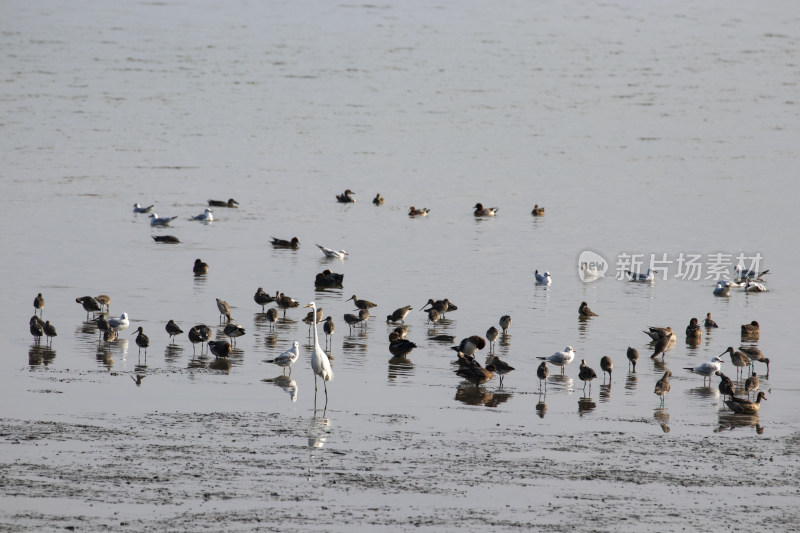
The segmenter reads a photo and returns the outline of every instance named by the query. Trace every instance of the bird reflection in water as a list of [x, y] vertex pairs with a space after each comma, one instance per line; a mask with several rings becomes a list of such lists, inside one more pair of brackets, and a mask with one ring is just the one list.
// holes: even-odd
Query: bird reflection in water
[[559, 389], [571, 392], [573, 388], [573, 379], [565, 374], [551, 373], [548, 379], [550, 383], [550, 387], [556, 387], [556, 390], [560, 390]]
[[657, 359], [652, 359], [654, 369], [659, 372], [665, 372], [667, 369], [666, 363], [662, 357], [661, 359], [655, 358]]
[[457, 388], [455, 396], [456, 400], [467, 405], [472, 405], [477, 406], [484, 405], [492, 399], [492, 393], [487, 391], [484, 387], [475, 385], [462, 383]]
[[96, 358], [97, 362], [108, 370], [111, 370], [114, 364], [110, 345], [107, 342], [97, 347]]
[[763, 434], [765, 428], [759, 424], [759, 415], [742, 415], [726, 409], [719, 411], [718, 418], [719, 425], [713, 432], [718, 433], [727, 430], [733, 430], [739, 428], [753, 427], [758, 435]]
[[596, 408], [596, 404], [590, 396], [583, 396], [578, 401], [578, 411], [580, 416], [583, 416], [584, 414], [593, 410]]
[[296, 402], [298, 393], [298, 386], [295, 380], [286, 375], [280, 375], [274, 378], [266, 378], [261, 381], [273, 384], [288, 393], [292, 402]]
[[488, 407], [496, 407], [501, 404], [507, 402], [511, 397], [513, 393], [507, 392], [497, 392], [492, 393], [492, 397], [484, 404]]
[[147, 365], [135, 365], [135, 374], [131, 376], [132, 379], [136, 385], [138, 387], [142, 385], [144, 379], [147, 375]]
[[599, 399], [601, 403], [606, 403], [610, 400], [611, 394], [611, 383], [607, 383], [609, 384], [600, 385], [599, 395]]
[[546, 396], [542, 397], [541, 393], [539, 401], [535, 406], [536, 412], [539, 417], [543, 419], [546, 413], [547, 409]]
[[179, 362], [181, 356], [184, 349], [183, 347], [177, 344], [168, 344], [165, 349], [164, 356], [166, 363], [173, 365]]
[[327, 438], [330, 433], [330, 420], [326, 416], [326, 410], [323, 410], [321, 417], [317, 417], [316, 414], [317, 410], [315, 410], [314, 415], [309, 424], [308, 435], [308, 447], [313, 450], [323, 448], [327, 442]]
[[231, 371], [232, 363], [228, 357], [217, 357], [208, 363], [208, 368], [214, 370], [220, 371], [227, 374]]
[[669, 419], [670, 418], [669, 413], [666, 407], [659, 407], [654, 410], [654, 419], [659, 423], [661, 428], [664, 433], [669, 433], [670, 429], [668, 425]]
[[717, 386], [702, 386], [701, 387], [697, 387], [686, 389], [686, 393], [693, 398], [698, 399], [714, 399], [718, 398], [720, 394]]
[[56, 358], [56, 352], [51, 347], [34, 344], [29, 350], [29, 365], [33, 367], [36, 366], [47, 366]]
[[400, 376], [414, 376], [414, 366], [412, 361], [406, 357], [393, 357], [388, 360], [388, 381], [391, 382], [395, 381]]
[[194, 357], [189, 361], [188, 366], [189, 369], [204, 369], [209, 368], [210, 362], [210, 358], [206, 354], [201, 354], [200, 356]]
[[630, 394], [635, 391], [637, 386], [638, 376], [636, 373], [628, 373], [626, 378], [625, 389], [632, 392], [627, 393]]

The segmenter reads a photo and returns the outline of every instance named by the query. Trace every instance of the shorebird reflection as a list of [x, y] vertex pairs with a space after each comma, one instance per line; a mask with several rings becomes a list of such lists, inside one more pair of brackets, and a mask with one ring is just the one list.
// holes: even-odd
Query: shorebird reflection
[[282, 389], [289, 395], [292, 402], [296, 402], [298, 394], [298, 386], [296, 381], [289, 376], [285, 375], [279, 375], [274, 378], [266, 378], [261, 381], [270, 383]]
[[578, 401], [578, 412], [581, 417], [586, 413], [590, 412], [596, 408], [596, 404], [593, 399], [589, 396], [583, 396]]
[[412, 361], [406, 357], [393, 357], [388, 360], [388, 382], [394, 382], [398, 377], [405, 376], [414, 376], [414, 366]]

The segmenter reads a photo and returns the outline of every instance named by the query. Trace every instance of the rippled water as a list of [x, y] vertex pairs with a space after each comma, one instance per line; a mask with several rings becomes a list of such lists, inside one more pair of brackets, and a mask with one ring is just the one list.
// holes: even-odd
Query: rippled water
[[[770, 436], [796, 435], [800, 421], [793, 404], [800, 370], [789, 336], [798, 299], [796, 181], [798, 123], [798, 9], [780, 2], [761, 2], [757, 6], [619, 2], [597, 6], [544, 3], [411, 2], [369, 5], [304, 2], [53, 4], [11, 2], [0, 19], [3, 60], [0, 182], [5, 200], [3, 346], [9, 371], [1, 377], [5, 418], [58, 420], [86, 416], [130, 416], [153, 412], [264, 411], [311, 418], [315, 397], [305, 310], [290, 310], [272, 331], [252, 298], [258, 286], [319, 305], [337, 322], [331, 351], [336, 378], [329, 386], [327, 446], [348, 448], [355, 442], [336, 442], [336, 426], [367, 439], [371, 426], [361, 414], [406, 413], [418, 420], [415, 431], [470, 432], [481, 446], [481, 431], [499, 424], [525, 426], [538, 433], [556, 435], [607, 429], [629, 433], [703, 436], [732, 427], [731, 437], [751, 438], [753, 423]], [[577, 258], [584, 249], [598, 252], [615, 269], [619, 254], [701, 255], [705, 275], [712, 254], [761, 254], [769, 292], [715, 298], [712, 280], [682, 280], [673, 262], [665, 280], [639, 285], [608, 278], [586, 284], [577, 276]], [[769, 398], [757, 421], [729, 415], [716, 390], [684, 370], [740, 343], [739, 326], [755, 319], [762, 325], [758, 346], [772, 359], [772, 373], [761, 383]], [[429, 340], [433, 334], [481, 335], [507, 313], [514, 322], [496, 351], [517, 370], [478, 389], [455, 376], [450, 344]], [[185, 331], [197, 323], [219, 324], [215, 297], [229, 301], [234, 319], [245, 327], [227, 372], [206, 368], [211, 359], [194, 357], [185, 333], [170, 346], [163, 324], [173, 318]], [[75, 297], [110, 293], [112, 315], [128, 312], [132, 326], [114, 343], [102, 347]], [[389, 364], [386, 313], [411, 304], [408, 338], [418, 345], [407, 364]], [[570, 345], [579, 353], [564, 377], [552, 376], [546, 397], [538, 395], [537, 359]], [[47, 299], [43, 315], [60, 330], [50, 349], [33, 345], [27, 324], [38, 291]], [[662, 361], [650, 361], [645, 328], [655, 325], [675, 327], [679, 340]], [[576, 375], [581, 357], [597, 370], [604, 354], [616, 363], [610, 387], [596, 380], [586, 396]], [[266, 360], [289, 348], [295, 339], [302, 343], [293, 392]], [[352, 311], [352, 294], [379, 304], [366, 328], [349, 334], [341, 316]], [[448, 297], [460, 307], [434, 330], [418, 310], [428, 298]], [[710, 312], [721, 326], [690, 347], [681, 335], [690, 318]], [[132, 203], [154, 204], [159, 216], [178, 215], [170, 230], [150, 228], [147, 216], [131, 213]], [[314, 275], [326, 268], [345, 274], [344, 290], [314, 290]], [[210, 198], [239, 200], [239, 209], [216, 208], [210, 225], [192, 221]], [[673, 370], [672, 389], [662, 410], [652, 388], [665, 369]], [[152, 341], [145, 360], [129, 335], [141, 325]], [[471, 207], [477, 202], [501, 208], [496, 219], [475, 219]], [[351, 252], [344, 261], [324, 259], [314, 243]], [[271, 237], [301, 239], [299, 250], [273, 249]], [[636, 374], [626, 372], [626, 346], [642, 353]], [[209, 275], [196, 279], [190, 269], [198, 256], [211, 265]], [[584, 299], [600, 316], [579, 322], [576, 308]], [[533, 270], [551, 272], [551, 287], [534, 287]], [[176, 234], [183, 243], [163, 246], [150, 239], [155, 234]], [[357, 204], [338, 204], [334, 197], [348, 187], [356, 192]], [[408, 218], [410, 205], [431, 208], [429, 217]], [[533, 204], [546, 205], [546, 217], [531, 217]], [[387, 199], [382, 207], [369, 202], [378, 191]]]

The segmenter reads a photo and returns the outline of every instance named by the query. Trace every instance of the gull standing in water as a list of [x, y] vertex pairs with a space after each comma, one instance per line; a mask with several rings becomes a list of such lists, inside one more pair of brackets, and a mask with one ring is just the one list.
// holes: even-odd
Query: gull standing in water
[[165, 226], [169, 224], [169, 223], [177, 218], [177, 216], [167, 217], [160, 217], [155, 213], [151, 213], [149, 219], [150, 217], [150, 222], [151, 226]]
[[[325, 388], [326, 404], [328, 399], [326, 383], [334, 378], [329, 359], [326, 353], [320, 347], [318, 342], [316, 322], [313, 326], [314, 332], [314, 346], [311, 361], [312, 369], [315, 375], [315, 403], [316, 401], [317, 382], [316, 377], [318, 376], [323, 379], [323, 384]], [[316, 307], [315, 302], [311, 302], [303, 307], [311, 307], [316, 315]]]
[[535, 276], [535, 281], [537, 285], [547, 286], [551, 285], [551, 277], [548, 271], [544, 272], [544, 274], [540, 274], [538, 270], [535, 270], [534, 274]]
[[136, 213], [148, 213], [152, 210], [154, 206], [150, 205], [146, 207], [141, 206], [138, 202], [133, 205], [133, 212]]
[[575, 356], [575, 352], [571, 346], [567, 346], [563, 351], [558, 352], [546, 357], [537, 357], [538, 359], [543, 360], [555, 366], [561, 367], [561, 374], [564, 374], [564, 367], [572, 362]]
[[713, 357], [710, 362], [706, 362], [694, 367], [684, 367], [685, 370], [704, 376], [704, 380], [703, 385], [708, 377], [710, 384], [710, 377], [716, 373], [714, 372], [720, 371], [721, 367], [722, 359], [718, 357]]
[[129, 326], [129, 319], [127, 313], [122, 313], [119, 318], [109, 318], [108, 321], [109, 327], [118, 333], [123, 330], [127, 329]]
[[291, 366], [295, 363], [299, 356], [299, 342], [294, 340], [292, 348], [282, 353], [276, 358], [267, 360], [264, 362], [275, 364], [284, 368], [284, 376], [287, 366], [289, 369], [289, 374], [291, 377]]
[[350, 254], [345, 250], [341, 250], [337, 251], [317, 244], [315, 245], [322, 251], [325, 256], [329, 258], [340, 259], [344, 259], [346, 255]]
[[209, 222], [213, 221], [213, 214], [212, 216], [213, 211], [209, 208], [205, 208], [204, 212], [201, 214], [193, 216], [192, 220], [202, 221], [205, 222]]

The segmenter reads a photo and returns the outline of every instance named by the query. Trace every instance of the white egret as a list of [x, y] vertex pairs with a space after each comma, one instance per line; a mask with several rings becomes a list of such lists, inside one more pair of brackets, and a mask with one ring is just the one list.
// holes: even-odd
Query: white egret
[[[314, 350], [312, 354], [311, 365], [315, 375], [315, 399], [317, 387], [316, 376], [322, 377], [326, 396], [326, 405], [327, 403], [327, 389], [326, 382], [332, 380], [334, 376], [327, 354], [323, 351], [318, 342], [316, 321], [313, 325], [314, 331]], [[316, 314], [316, 306], [313, 301], [303, 307], [311, 307], [313, 312]]]

